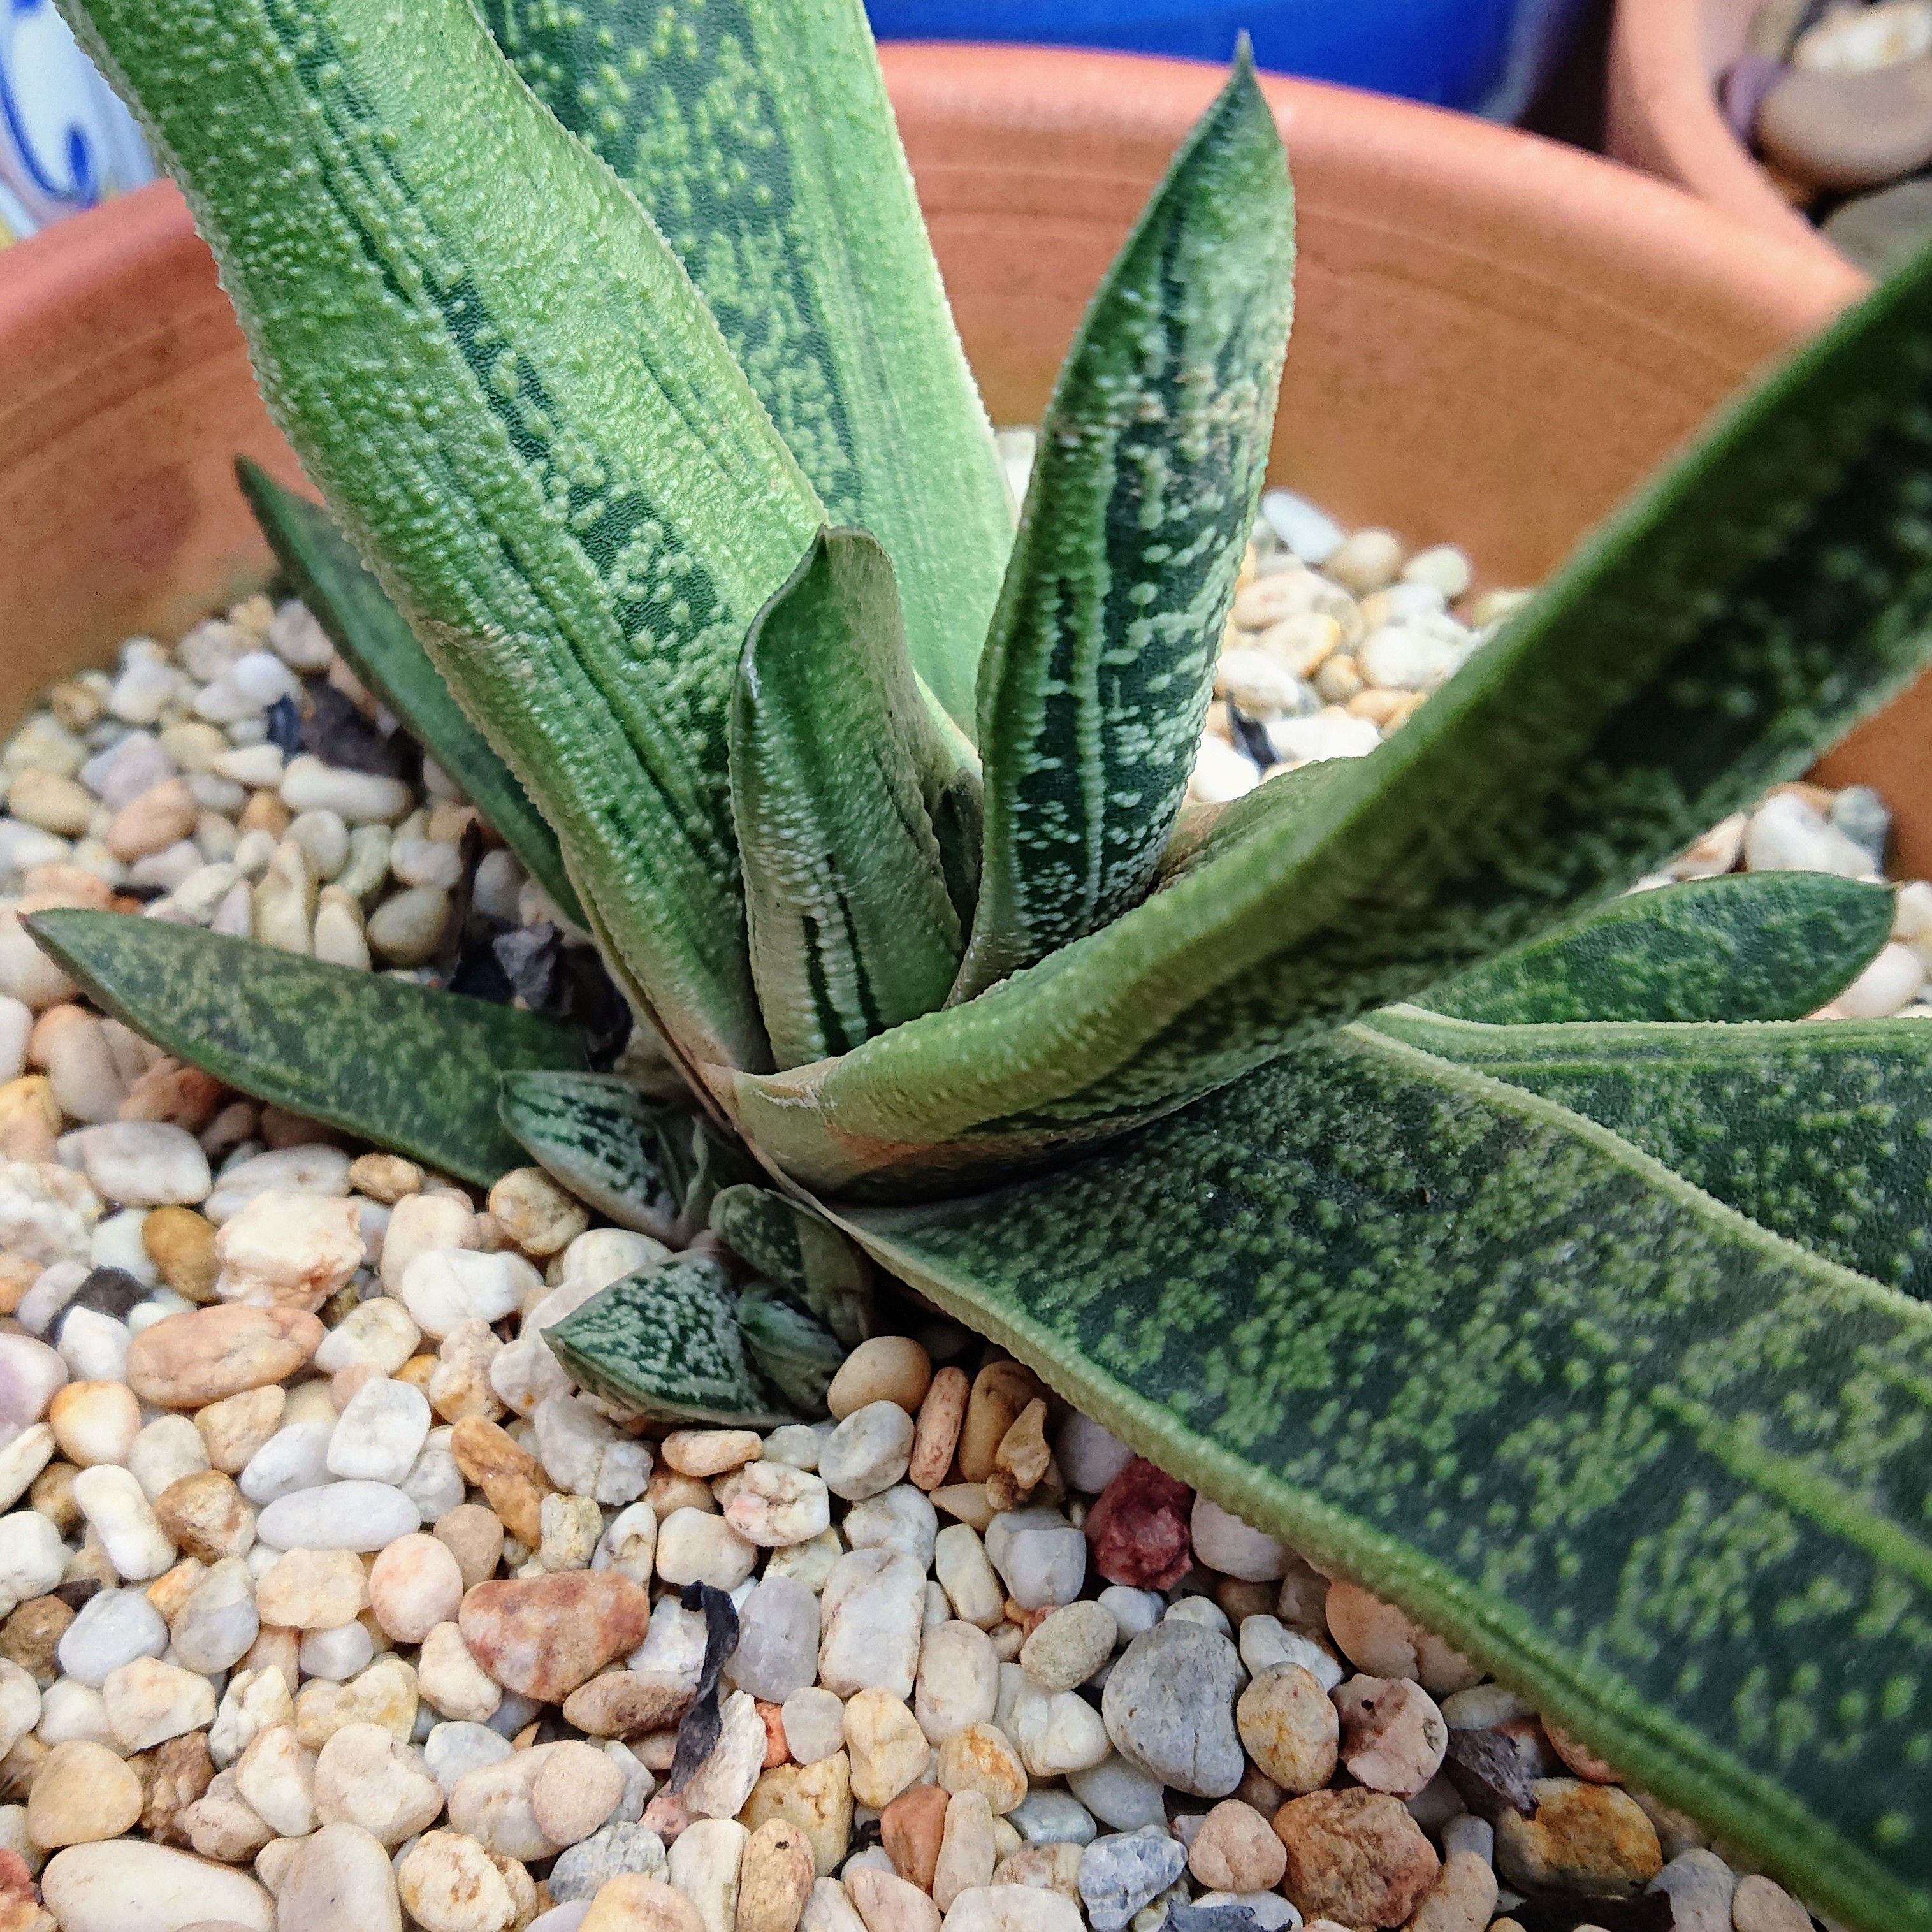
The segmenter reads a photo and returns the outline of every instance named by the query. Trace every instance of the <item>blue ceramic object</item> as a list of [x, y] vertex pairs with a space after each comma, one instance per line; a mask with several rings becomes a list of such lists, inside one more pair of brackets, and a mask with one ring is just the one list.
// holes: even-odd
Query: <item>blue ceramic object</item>
[[1232, 56], [1239, 31], [1248, 30], [1261, 68], [1405, 96], [1441, 106], [1513, 119], [1525, 109], [1580, 11], [1581, 0], [867, 0], [874, 32], [882, 38], [983, 40], [1090, 47], [1223, 62]]

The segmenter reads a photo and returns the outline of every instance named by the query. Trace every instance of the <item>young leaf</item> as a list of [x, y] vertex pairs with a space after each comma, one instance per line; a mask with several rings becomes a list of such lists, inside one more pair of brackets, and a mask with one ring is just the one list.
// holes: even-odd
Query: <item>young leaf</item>
[[1921, 406], [1932, 364], [1932, 256], [1882, 286], [1747, 399], [1583, 547], [1567, 569], [1385, 744], [1316, 788], [1261, 787], [1239, 836], [1200, 858], [1139, 907], [970, 1002], [908, 1023], [824, 1066], [716, 1085], [746, 1126], [795, 1176], [818, 1188], [929, 1188], [1064, 1148], [1167, 1110], [1360, 1012], [1406, 998], [1615, 892], [1808, 761], [1917, 670], [1932, 646], [1932, 415]]
[[1397, 1006], [1366, 1023], [1416, 1047], [1536, 1093], [1600, 1123], [1762, 1226], [1916, 1298], [1932, 1301], [1932, 1244], [1925, 1230], [1932, 1211], [1932, 1026], [1906, 1019], [1739, 1025], [1616, 1024], [1484, 1025]]
[[497, 1107], [503, 1130], [562, 1186], [621, 1226], [670, 1242], [677, 1230], [684, 1195], [694, 1171], [692, 1118], [688, 1110], [653, 1104], [623, 1080], [611, 1076], [572, 1072], [506, 1074]]
[[610, 1402], [655, 1420], [704, 1422], [766, 1430], [796, 1418], [772, 1401], [748, 1363], [736, 1316], [737, 1298], [721, 1265], [706, 1257], [680, 1255], [623, 1277], [588, 1300], [562, 1322], [541, 1330], [545, 1341], [574, 1380]]
[[1634, 893], [1432, 988], [1416, 1003], [1453, 1018], [1516, 1025], [1587, 1021], [1727, 1022], [1798, 1020], [1826, 1004], [1856, 978], [1890, 937], [1894, 896], [1887, 889], [1816, 872], [1760, 872], [1729, 875]]
[[747, 1349], [761, 1376], [807, 1418], [825, 1414], [826, 1390], [846, 1357], [847, 1348], [815, 1318], [769, 1283], [752, 1282], [740, 1292], [735, 1313]]
[[734, 363], [705, 304], [633, 196], [530, 94], [465, 0], [64, 0], [69, 16], [141, 110], [214, 248], [270, 406], [348, 532], [464, 704], [558, 833], [594, 928], [686, 1058], [752, 1067], [767, 1064], [750, 981], [725, 771], [724, 716], [745, 631], [824, 520], [815, 494]]
[[752, 1184], [766, 1178], [743, 1143], [734, 1136], [719, 1131], [703, 1117], [694, 1117], [692, 1124], [692, 1174], [685, 1190], [677, 1226], [680, 1244], [687, 1244], [708, 1227], [713, 1204], [719, 1194], [733, 1187]]
[[500, 1076], [514, 1069], [581, 1067], [584, 1048], [576, 1033], [525, 1012], [176, 924], [95, 910], [57, 908], [32, 914], [24, 922], [38, 942], [106, 1010], [172, 1055], [252, 1096], [361, 1137], [482, 1186], [520, 1163], [519, 1147], [497, 1123], [495, 1099]]
[[748, 1266], [800, 1298], [848, 1348], [872, 1334], [872, 1287], [870, 1268], [862, 1252], [824, 1216], [784, 1194], [753, 1184], [739, 1184], [718, 1191], [709, 1208], [709, 1229]]
[[558, 8], [549, 0], [484, 0], [483, 13], [510, 59], [544, 102], [633, 189], [697, 282], [731, 349], [836, 522], [869, 529], [890, 554], [904, 604], [912, 662], [960, 727], [974, 728], [975, 668], [1012, 536], [1012, 514], [989, 428], [953, 327], [860, 0], [608, 0], [595, 8]]
[[1932, 1550], [1923, 1503], [1932, 1481], [1932, 1311], [1806, 1253], [1711, 1200], [1606, 1131], [1538, 1099], [1354, 1028], [1292, 1054], [1088, 1160], [982, 1197], [843, 1216], [880, 1262], [1036, 1368], [1058, 1394], [1214, 1499], [1418, 1616], [1664, 1802], [1688, 1810], [1821, 1908], [1875, 1932], [1932, 1928], [1932, 1757], [1913, 1743], [1932, 1724]]
[[508, 769], [468, 719], [400, 611], [368, 571], [326, 510], [276, 483], [260, 466], [245, 458], [237, 461], [237, 475], [260, 526], [297, 592], [362, 680], [374, 691], [480, 811], [520, 862], [572, 921], [582, 926], [585, 916], [565, 870], [556, 836]]
[[922, 776], [943, 759], [906, 652], [890, 563], [878, 544], [860, 531], [826, 531], [818, 536], [793, 578], [760, 615], [746, 644], [730, 715], [732, 804], [743, 872], [753, 977], [774, 1058], [782, 1068], [836, 1054], [944, 1002], [960, 958], [962, 935], [926, 800]]
[[1215, 662], [1262, 483], [1293, 304], [1293, 205], [1286, 161], [1270, 108], [1244, 52], [1225, 90], [1187, 138], [1089, 307], [1044, 420], [1025, 508], [980, 670], [979, 730], [986, 770], [986, 846], [978, 913], [956, 998], [965, 998], [1116, 917], [1145, 896], [1186, 789], [1212, 689]]

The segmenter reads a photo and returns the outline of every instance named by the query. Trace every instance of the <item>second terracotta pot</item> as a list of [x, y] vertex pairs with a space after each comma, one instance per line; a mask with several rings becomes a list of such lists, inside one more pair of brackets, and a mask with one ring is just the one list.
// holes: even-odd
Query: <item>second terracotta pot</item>
[[[1271, 467], [1348, 520], [1390, 523], [1410, 542], [1461, 542], [1491, 582], [1533, 583], [1554, 568], [1582, 533], [1752, 374], [1856, 295], [1861, 280], [1815, 242], [1767, 240], [1653, 182], [1514, 131], [1366, 95], [1272, 78], [1265, 83], [1292, 152], [1300, 211], [1298, 309]], [[65, 668], [109, 658], [119, 638], [141, 630], [170, 634], [268, 568], [229, 469], [238, 449], [298, 474], [255, 400], [241, 338], [178, 196], [158, 187], [49, 232], [0, 261], [0, 722]], [[965, 343], [998, 421], [1036, 418], [1086, 299], [1179, 140], [1220, 83], [1214, 68], [1123, 57], [951, 46], [886, 49], [886, 73]], [[1904, 773], [1865, 760], [1900, 811], [1906, 862], [1932, 871], [1932, 800], [1900, 795]]]

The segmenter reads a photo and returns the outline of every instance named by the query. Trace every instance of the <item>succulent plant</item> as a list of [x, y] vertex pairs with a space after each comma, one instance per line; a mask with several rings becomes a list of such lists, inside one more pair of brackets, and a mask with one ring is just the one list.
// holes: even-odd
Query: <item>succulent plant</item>
[[481, 1179], [520, 1143], [586, 1198], [636, 1227], [716, 1230], [762, 1286], [698, 1256], [627, 1279], [554, 1333], [579, 1376], [652, 1414], [764, 1418], [815, 1402], [882, 1270], [1012, 1350], [1064, 1395], [1208, 1494], [1442, 1631], [1594, 1749], [1856, 1926], [1932, 1928], [1932, 1320], [1926, 1294], [1932, 1036], [1912, 1022], [1806, 1023], [1886, 938], [1882, 890], [1799, 874], [1616, 896], [1716, 820], [1788, 776], [1920, 668], [1932, 618], [1932, 274], [1909, 269], [1726, 415], [1372, 756], [1303, 767], [1216, 812], [1182, 803], [1264, 465], [1289, 322], [1292, 201], [1280, 141], [1245, 62], [1184, 145], [1093, 302], [1059, 379], [1018, 532], [926, 242], [858, 1], [64, 0], [188, 190], [248, 333], [263, 392], [340, 522], [254, 478], [266, 527], [323, 622], [602, 950], [688, 1093], [682, 1106], [584, 1065], [580, 1039], [525, 1015], [152, 922], [50, 912], [38, 934], [112, 1010], [234, 1084]]

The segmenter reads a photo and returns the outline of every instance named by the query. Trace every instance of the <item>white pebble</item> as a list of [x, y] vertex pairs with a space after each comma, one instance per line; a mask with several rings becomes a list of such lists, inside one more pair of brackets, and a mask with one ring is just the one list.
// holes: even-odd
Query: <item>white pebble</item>
[[357, 1480], [341, 1481], [284, 1496], [266, 1507], [257, 1520], [256, 1532], [260, 1541], [277, 1550], [345, 1550], [370, 1554], [419, 1528], [422, 1519], [415, 1504], [398, 1487], [377, 1482]]
[[343, 1410], [332, 1437], [327, 1456], [328, 1473], [340, 1478], [360, 1478], [383, 1484], [399, 1484], [408, 1475], [430, 1430], [432, 1414], [427, 1399], [418, 1388], [402, 1382], [380, 1377], [363, 1384]]
[[82, 1470], [74, 1480], [73, 1492], [76, 1504], [98, 1535], [117, 1574], [126, 1581], [140, 1581], [157, 1576], [172, 1565], [176, 1556], [175, 1546], [162, 1530], [136, 1478], [127, 1470], [110, 1464]]
[[74, 1136], [86, 1172], [99, 1192], [106, 1199], [139, 1206], [194, 1204], [206, 1198], [212, 1180], [207, 1159], [194, 1136], [179, 1126], [164, 1122], [117, 1121], [87, 1127]]

